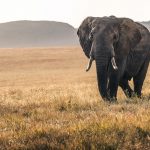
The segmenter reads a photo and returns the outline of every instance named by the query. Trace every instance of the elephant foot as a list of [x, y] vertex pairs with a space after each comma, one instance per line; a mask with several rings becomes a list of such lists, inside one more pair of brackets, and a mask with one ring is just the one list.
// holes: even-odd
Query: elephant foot
[[144, 95], [140, 92], [141, 93], [137, 93], [135, 92], [136, 97], [140, 98], [141, 100], [143, 96]]
[[117, 103], [117, 98], [116, 97], [110, 98], [111, 97], [107, 98], [109, 97], [105, 98], [107, 97], [103, 98], [104, 101], [110, 103]]
[[117, 103], [117, 98], [115, 97], [111, 98], [110, 99], [110, 103]]
[[130, 90], [124, 90], [124, 92], [127, 98], [130, 98], [134, 96], [132, 95], [135, 95], [134, 91]]
[[130, 99], [134, 98], [137, 98], [142, 99], [143, 95], [141, 93], [139, 94], [135, 92], [132, 92], [131, 96], [127, 98], [132, 98]]

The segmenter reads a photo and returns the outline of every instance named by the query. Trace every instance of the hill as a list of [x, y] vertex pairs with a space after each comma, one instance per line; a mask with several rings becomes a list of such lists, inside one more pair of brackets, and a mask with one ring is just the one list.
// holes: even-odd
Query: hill
[[146, 21], [148, 22], [141, 22], [141, 24], [142, 24], [149, 29], [150, 32], [150, 21]]
[[[60, 46], [74, 46], [79, 45], [78, 39], [76, 33], [76, 29], [72, 26], [66, 23], [51, 21], [29, 21], [25, 20], [23, 21], [15, 21], [11, 22], [3, 23], [0, 24], [0, 48], [12, 48], [23, 47], [21, 48], [30, 47], [41, 47]], [[150, 21], [146, 22], [139, 22], [144, 25], [150, 30]]]
[[12, 48], [19, 47], [37, 47], [56, 46], [73, 46], [78, 44], [78, 42], [76, 34], [76, 29], [70, 25], [66, 23], [57, 22], [51, 21], [12, 21], [14, 22], [1, 23], [0, 26], [0, 48], [5, 48], [3, 47], [9, 48], [14, 47]]

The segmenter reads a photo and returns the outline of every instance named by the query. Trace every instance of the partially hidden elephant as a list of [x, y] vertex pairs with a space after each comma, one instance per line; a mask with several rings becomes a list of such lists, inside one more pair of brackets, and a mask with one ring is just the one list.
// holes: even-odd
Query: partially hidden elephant
[[[112, 102], [117, 100], [117, 95], [118, 85], [122, 88], [124, 92], [127, 97], [131, 97], [135, 93], [139, 97], [141, 97], [141, 92], [144, 80], [148, 69], [150, 57], [150, 33], [147, 28], [140, 24], [128, 18], [118, 18], [114, 16], [108, 17], [86, 17], [81, 24], [78, 29], [77, 34], [78, 35], [80, 44], [85, 54], [89, 58], [89, 62], [86, 70], [87, 72], [90, 68], [94, 59], [96, 63], [98, 87], [100, 94], [103, 99], [107, 101]], [[128, 81], [132, 79], [133, 77], [134, 90], [130, 87]]]

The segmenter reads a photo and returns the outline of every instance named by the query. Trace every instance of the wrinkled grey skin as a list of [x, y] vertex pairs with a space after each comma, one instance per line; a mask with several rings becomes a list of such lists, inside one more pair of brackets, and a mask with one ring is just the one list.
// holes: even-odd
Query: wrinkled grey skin
[[[121, 86], [127, 97], [130, 97], [135, 94], [139, 97], [141, 97], [141, 94], [143, 83], [145, 79], [149, 64], [150, 56], [150, 34], [147, 28], [142, 25], [138, 23], [136, 23], [136, 25], [138, 28], [141, 34], [141, 40], [137, 46], [132, 50], [130, 52], [128, 55], [127, 60], [126, 67], [123, 75], [120, 81], [119, 85]], [[134, 88], [134, 92], [131, 88], [128, 83], [128, 80], [131, 80], [133, 77]]]
[[81, 46], [86, 56], [90, 58], [89, 65], [87, 68], [87, 72], [89, 70], [93, 60], [96, 62], [97, 78], [99, 91], [103, 99], [110, 101], [116, 100], [118, 87], [120, 85], [123, 90], [128, 97], [132, 96], [133, 91], [127, 82], [133, 78], [134, 84], [134, 91], [140, 98], [143, 83], [145, 78], [149, 63], [149, 54], [150, 48], [149, 44], [150, 38], [149, 31], [143, 26], [127, 18], [117, 18], [113, 16], [109, 17], [87, 17], [82, 23], [79, 28], [77, 32]]

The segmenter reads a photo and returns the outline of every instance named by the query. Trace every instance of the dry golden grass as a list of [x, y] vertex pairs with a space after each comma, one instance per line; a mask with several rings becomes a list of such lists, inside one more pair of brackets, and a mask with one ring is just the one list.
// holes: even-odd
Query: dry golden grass
[[117, 149], [150, 149], [150, 85], [149, 72], [148, 74], [143, 89], [144, 98], [141, 100], [137, 98], [131, 99], [127, 99], [119, 88], [118, 97], [118, 104], [109, 104], [102, 101], [98, 93], [96, 80], [95, 65], [93, 64], [92, 69], [87, 74], [85, 71], [87, 60], [80, 48], [75, 47], [61, 48], [45, 48], [23, 49], [0, 49], [0, 150], [11, 149], [40, 149], [106, 149], [110, 150]]

